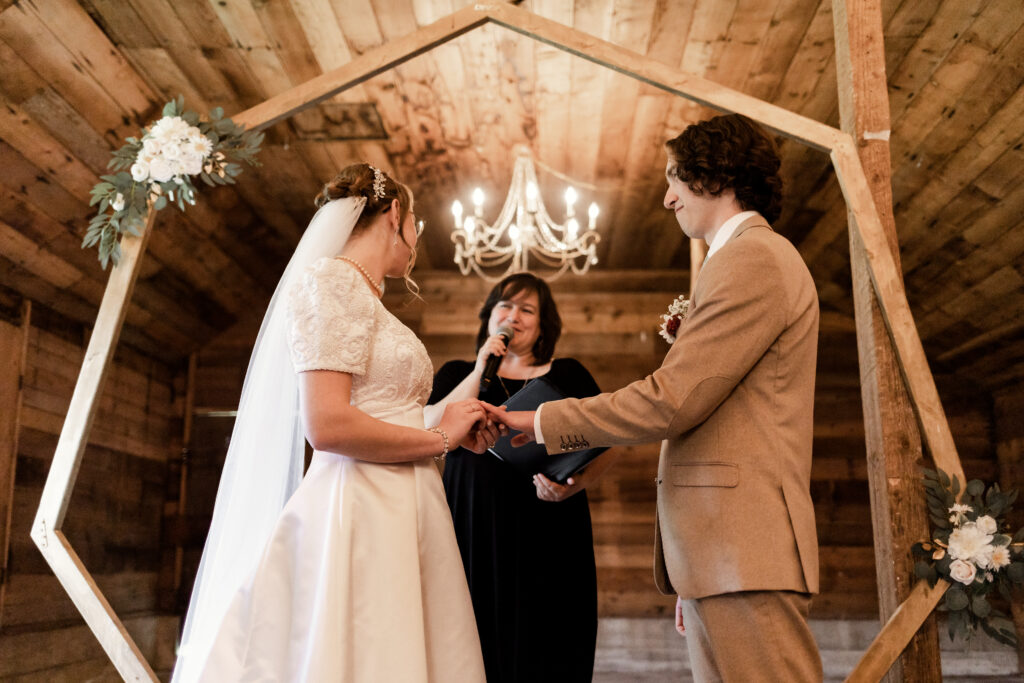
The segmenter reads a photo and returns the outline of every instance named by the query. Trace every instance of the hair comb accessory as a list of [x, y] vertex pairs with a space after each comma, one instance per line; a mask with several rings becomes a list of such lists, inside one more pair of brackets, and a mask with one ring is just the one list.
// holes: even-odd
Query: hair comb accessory
[[368, 164], [369, 168], [373, 170], [374, 174], [373, 191], [376, 199], [382, 199], [385, 195], [385, 181], [384, 174], [377, 168]]

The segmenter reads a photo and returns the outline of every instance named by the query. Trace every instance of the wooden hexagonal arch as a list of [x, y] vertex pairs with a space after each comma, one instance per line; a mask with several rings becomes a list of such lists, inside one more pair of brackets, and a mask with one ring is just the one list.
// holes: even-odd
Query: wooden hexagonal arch
[[[844, 132], [750, 96], [697, 77], [582, 32], [509, 5], [477, 4], [464, 8], [413, 33], [369, 51], [350, 62], [232, 117], [236, 122], [255, 129], [264, 128], [489, 22], [545, 43], [668, 92], [724, 112], [744, 114], [776, 132], [830, 155], [851, 217], [852, 239], [862, 247], [867, 258], [872, 282], [926, 446], [937, 466], [963, 480], [963, 471], [908, 304], [899, 271], [895, 263], [852, 137]], [[101, 390], [156, 214], [151, 213], [139, 237], [124, 237], [122, 261], [112, 269], [31, 531], [33, 539], [125, 681], [158, 680], [61, 530]], [[942, 581], [933, 588], [920, 581], [874, 640], [848, 681], [876, 681], [887, 671], [949, 586]]]

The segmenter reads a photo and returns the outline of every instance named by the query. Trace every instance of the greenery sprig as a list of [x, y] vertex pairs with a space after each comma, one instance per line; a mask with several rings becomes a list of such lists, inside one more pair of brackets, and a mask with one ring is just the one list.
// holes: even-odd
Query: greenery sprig
[[259, 166], [255, 158], [264, 139], [263, 133], [246, 130], [224, 116], [223, 108], [217, 107], [210, 112], [208, 120], [202, 121], [195, 111], [185, 111], [183, 97], [179, 96], [164, 106], [161, 119], [144, 129], [140, 138], [126, 137], [126, 144], [114, 152], [107, 167], [117, 172], [103, 177], [91, 190], [90, 206], [98, 206], [98, 213], [90, 222], [82, 244], [83, 248], [98, 246], [99, 258], [103, 269], [110, 260], [116, 265], [121, 257], [120, 240], [124, 233], [139, 235], [150, 210], [160, 211], [171, 202], [184, 212], [186, 205], [194, 204], [196, 190], [191, 177], [198, 176], [209, 186], [233, 184], [242, 170], [241, 162]]
[[941, 470], [924, 469], [924, 482], [930, 519], [934, 528], [931, 540], [914, 544], [912, 551], [917, 558], [914, 574], [934, 586], [940, 577], [951, 584], [938, 610], [948, 612], [948, 630], [951, 640], [958, 634], [969, 640], [980, 629], [999, 642], [1016, 648], [1018, 642], [1012, 619], [990, 605], [989, 597], [995, 589], [1009, 604], [1012, 585], [1024, 583], [1024, 527], [1011, 536], [1008, 523], [1002, 518], [1011, 510], [1018, 491], [1002, 492], [997, 483], [987, 487], [979, 480], [970, 480], [962, 490], [960, 481]]

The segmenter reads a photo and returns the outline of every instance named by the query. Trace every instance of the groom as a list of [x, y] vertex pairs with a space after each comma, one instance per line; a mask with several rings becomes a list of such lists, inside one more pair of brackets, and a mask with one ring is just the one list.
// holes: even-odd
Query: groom
[[818, 591], [818, 554], [813, 507], [809, 492], [812, 438], [812, 419], [819, 309], [812, 277], [794, 246], [769, 226], [779, 216], [781, 199], [780, 162], [774, 143], [760, 127], [742, 115], [727, 115], [689, 126], [682, 134], [666, 143], [668, 188], [664, 200], [687, 237], [706, 240], [709, 248], [688, 312], [660, 369], [616, 392], [546, 403], [536, 413], [492, 411], [495, 419], [525, 433], [516, 438], [520, 444], [534, 437], [552, 454], [592, 447], [662, 441], [657, 482], [655, 580], [663, 594], [678, 594], [677, 627], [684, 622], [692, 669], [697, 681], [821, 681], [821, 661], [807, 622], [810, 595]]

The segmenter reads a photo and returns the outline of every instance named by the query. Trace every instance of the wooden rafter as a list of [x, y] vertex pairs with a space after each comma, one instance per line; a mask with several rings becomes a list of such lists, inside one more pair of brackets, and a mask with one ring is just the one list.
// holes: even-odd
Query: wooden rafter
[[[233, 117], [251, 128], [264, 128], [478, 27], [493, 23], [679, 96], [725, 112], [743, 113], [773, 131], [830, 155], [851, 213], [854, 236], [863, 245], [875, 290], [925, 440], [937, 465], [955, 475], [963, 472], [894, 261], [888, 251], [886, 240], [852, 137], [839, 130], [761, 100], [673, 68], [592, 36], [509, 5], [471, 5], [404, 37], [371, 50], [347, 64], [270, 99]], [[60, 532], [99, 394], [153, 221], [152, 215], [142, 238], [126, 238], [124, 260], [112, 271], [33, 526], [33, 537], [122, 675], [128, 680], [157, 679]], [[934, 606], [934, 592], [918, 586], [883, 631], [890, 643], [913, 633]], [[901, 649], [873, 647], [873, 665], [887, 670]]]

